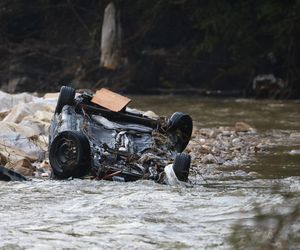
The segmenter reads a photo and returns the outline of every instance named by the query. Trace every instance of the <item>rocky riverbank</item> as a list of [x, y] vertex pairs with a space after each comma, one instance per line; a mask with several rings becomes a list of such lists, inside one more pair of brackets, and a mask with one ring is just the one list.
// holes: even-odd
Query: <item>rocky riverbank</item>
[[243, 122], [238, 122], [232, 127], [206, 128], [194, 129], [193, 138], [190, 142], [188, 148], [193, 160], [193, 166], [191, 170], [190, 176], [198, 182], [200, 180], [205, 181], [209, 179], [217, 180], [215, 179], [238, 178], [254, 178], [258, 177], [258, 173], [249, 171], [244, 163], [254, 157], [255, 153], [262, 151], [270, 145], [270, 139], [261, 136], [254, 128]]
[[[47, 160], [48, 134], [51, 119], [56, 106], [57, 94], [47, 94], [43, 97], [39, 97], [25, 93], [16, 95], [11, 95], [0, 91], [0, 100], [2, 104], [0, 111], [0, 164], [16, 171], [26, 176], [41, 178], [50, 178], [51, 174], [51, 169]], [[247, 171], [247, 167], [240, 168], [243, 164], [257, 153], [269, 145], [270, 140], [261, 136], [256, 130], [246, 123], [238, 122], [231, 127], [205, 128], [194, 128], [192, 139], [186, 150], [192, 155], [192, 167], [190, 175], [192, 180], [222, 179], [237, 176], [245, 178], [249, 178], [258, 177], [255, 172]]]

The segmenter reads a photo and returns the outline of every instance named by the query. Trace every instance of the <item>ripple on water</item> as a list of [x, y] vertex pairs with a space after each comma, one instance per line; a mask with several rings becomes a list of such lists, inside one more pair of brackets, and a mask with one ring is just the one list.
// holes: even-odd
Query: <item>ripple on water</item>
[[253, 217], [253, 208], [260, 203], [267, 207], [276, 204], [281, 204], [283, 200], [280, 194], [272, 194], [269, 190], [268, 181], [258, 180], [246, 182], [224, 182], [223, 186], [211, 187], [196, 186], [192, 188], [174, 187], [160, 185], [149, 181], [141, 181], [133, 183], [117, 183], [102, 181], [74, 180], [70, 181], [35, 181], [20, 183], [0, 183], [0, 190], [1, 202], [0, 209], [1, 223], [0, 234], [1, 238], [0, 247], [9, 246], [40, 249], [48, 246], [61, 248], [76, 247], [103, 248], [107, 247], [118, 248], [152, 249], [167, 248], [199, 248], [196, 246], [224, 247], [226, 237], [230, 232], [231, 225], [243, 217], [244, 221]]

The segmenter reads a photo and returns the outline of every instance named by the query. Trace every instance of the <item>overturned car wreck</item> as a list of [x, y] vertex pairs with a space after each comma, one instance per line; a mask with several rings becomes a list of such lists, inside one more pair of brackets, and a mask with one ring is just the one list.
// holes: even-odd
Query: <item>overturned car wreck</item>
[[125, 107], [117, 111], [100, 105], [95, 100], [96, 94], [85, 92], [75, 96], [75, 89], [63, 85], [60, 92], [54, 116], [51, 122], [49, 141], [49, 160], [55, 177], [59, 179], [76, 178], [87, 176], [98, 179], [121, 181], [134, 181], [140, 179], [151, 179], [160, 183], [168, 183], [166, 176], [168, 172], [176, 175], [179, 181], [188, 181], [189, 170], [191, 162], [190, 154], [182, 153], [191, 138], [193, 124], [190, 116], [180, 112], [176, 112], [168, 119], [160, 117], [146, 117], [143, 112]]

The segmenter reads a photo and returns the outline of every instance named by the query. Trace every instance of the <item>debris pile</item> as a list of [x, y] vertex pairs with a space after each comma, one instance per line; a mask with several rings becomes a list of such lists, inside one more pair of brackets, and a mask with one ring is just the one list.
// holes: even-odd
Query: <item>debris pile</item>
[[41, 98], [26, 93], [11, 95], [0, 91], [0, 100], [1, 104], [0, 115], [0, 164], [21, 174], [27, 176], [39, 176], [43, 175], [50, 176], [49, 167], [48, 169], [44, 167], [45, 163], [43, 163], [47, 156], [46, 154], [48, 145], [48, 133], [50, 125], [50, 121], [52, 117], [56, 103], [56, 100], [52, 98]]

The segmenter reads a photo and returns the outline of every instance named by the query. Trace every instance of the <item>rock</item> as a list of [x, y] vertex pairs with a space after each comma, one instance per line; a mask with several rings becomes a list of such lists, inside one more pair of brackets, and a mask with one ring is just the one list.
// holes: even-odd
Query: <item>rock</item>
[[211, 154], [207, 154], [209, 155], [204, 156], [201, 161], [205, 164], [217, 163], [217, 159]]
[[246, 177], [249, 175], [243, 170], [237, 170], [233, 172], [234, 176], [242, 177]]
[[42, 97], [45, 99], [56, 99], [57, 100], [59, 96], [60, 93], [58, 92], [54, 92], [56, 93], [47, 93]]
[[48, 104], [44, 103], [20, 103], [12, 108], [11, 112], [3, 119], [3, 121], [8, 122], [20, 123], [26, 116], [33, 115], [38, 111], [40, 112], [45, 111], [50, 112], [52, 111], [50, 106]]
[[34, 115], [34, 116], [37, 120], [45, 122], [50, 123], [51, 120], [53, 116], [53, 112], [49, 112], [44, 110], [42, 111], [43, 110], [39, 110], [35, 112]]
[[52, 169], [48, 161], [44, 160], [41, 164], [41, 166], [44, 170], [45, 169], [52, 171]]
[[30, 128], [34, 131], [35, 135], [38, 135], [47, 133], [48, 129], [49, 129], [49, 125], [47, 123], [43, 123], [35, 119], [30, 119], [30, 117], [26, 117], [22, 122], [17, 125], [19, 125], [26, 128]]
[[[0, 123], [0, 151], [8, 161], [14, 163], [24, 158], [30, 159], [31, 161], [42, 159], [44, 158], [47, 147], [47, 140], [48, 131], [55, 106], [55, 103], [50, 105], [46, 99], [34, 97], [28, 94], [12, 95], [0, 92], [0, 101], [3, 100], [6, 105], [5, 108], [10, 108], [9, 102], [16, 104], [5, 118]], [[33, 102], [27, 102], [29, 101], [35, 101]]]
[[216, 130], [212, 129], [199, 129], [201, 130], [197, 131], [197, 133], [195, 131], [195, 134], [198, 134], [198, 133], [203, 136], [210, 138], [212, 138], [216, 136], [217, 134]]
[[223, 132], [222, 130], [222, 135], [225, 136], [231, 136], [231, 131], [224, 130]]
[[300, 133], [298, 132], [294, 132], [290, 134], [290, 137], [293, 138], [298, 138], [296, 139], [300, 138]]
[[217, 131], [215, 130], [211, 130], [209, 134], [209, 138], [215, 138], [217, 134]]
[[7, 162], [14, 163], [25, 158], [27, 158], [33, 161], [37, 160], [37, 158], [35, 157], [30, 158], [30, 155], [29, 155], [22, 151], [17, 148], [2, 145], [1, 141], [0, 144], [0, 151], [1, 151], [3, 156], [5, 157], [6, 161]]
[[46, 160], [41, 161], [43, 162], [37, 162], [33, 163], [33, 164], [37, 170], [42, 170], [40, 171], [44, 172], [48, 170], [50, 171], [52, 170], [50, 165], [48, 161]]
[[29, 138], [39, 135], [40, 130], [35, 131], [33, 128], [26, 126], [25, 126], [11, 122], [7, 122], [1, 121], [0, 124], [0, 140], [1, 142], [1, 138], [8, 138], [9, 136], [9, 134], [16, 133], [20, 135], [20, 137]]
[[9, 111], [2, 111], [4, 112], [0, 112], [0, 120], [3, 120], [9, 113]]
[[34, 173], [34, 177], [41, 178], [50, 178], [52, 173], [52, 169], [48, 161], [44, 160], [41, 162], [34, 162], [33, 165], [35, 167], [36, 171]]
[[23, 137], [20, 133], [13, 132], [9, 133], [0, 133], [0, 151], [7, 159], [7, 161], [14, 162], [24, 158], [30, 159], [32, 161], [42, 159], [45, 157], [45, 151], [39, 146], [39, 142], [40, 141], [36, 140], [36, 137], [32, 138], [28, 138], [24, 136]]
[[254, 178], [258, 178], [260, 175], [256, 172], [252, 171], [248, 173], [248, 176]]
[[255, 146], [258, 150], [260, 150], [266, 147], [266, 146], [261, 143], [260, 143]]
[[27, 159], [22, 159], [13, 164], [14, 163], [8, 163], [7, 162], [6, 167], [11, 169], [25, 176], [33, 176], [34, 174], [35, 169], [32, 165], [30, 161]]
[[153, 119], [159, 119], [160, 117], [152, 111], [146, 111], [143, 115], [143, 116]]
[[288, 154], [293, 155], [300, 155], [300, 150], [292, 150], [288, 152]]
[[239, 138], [235, 138], [232, 140], [232, 144], [237, 144], [241, 143], [241, 139]]
[[45, 178], [49, 178], [50, 177], [49, 173], [43, 173], [42, 172], [41, 177]]
[[205, 154], [210, 153], [212, 149], [210, 146], [206, 145], [202, 145], [199, 149], [199, 152]]
[[27, 103], [35, 101], [40, 98], [27, 93], [16, 94], [14, 95], [10, 94], [0, 91], [0, 101], [1, 105], [0, 109], [0, 113], [6, 112], [13, 108], [16, 105], [22, 103]]
[[0, 165], [4, 166], [7, 162], [7, 158], [1, 153], [0, 154]]
[[244, 122], [236, 122], [235, 127], [235, 131], [238, 132], [253, 132], [256, 130], [250, 126], [250, 125]]
[[228, 150], [233, 151], [240, 151], [241, 150], [241, 146], [234, 146], [236, 147], [232, 147]]
[[199, 141], [200, 144], [205, 144], [206, 140], [202, 138], [200, 138]]

